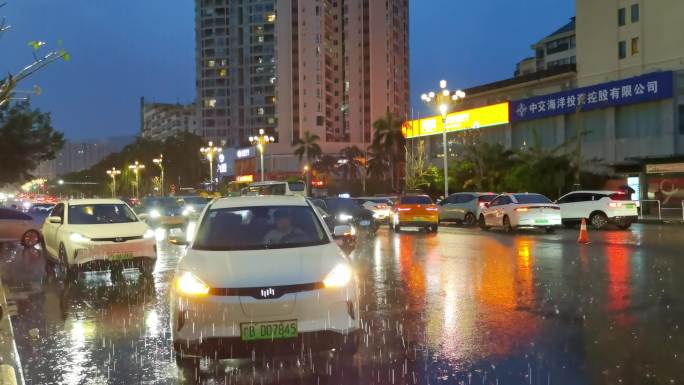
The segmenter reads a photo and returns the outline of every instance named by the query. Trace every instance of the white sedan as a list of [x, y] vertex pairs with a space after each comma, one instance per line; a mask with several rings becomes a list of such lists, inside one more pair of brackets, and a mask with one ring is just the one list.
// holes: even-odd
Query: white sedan
[[114, 199], [80, 199], [61, 202], [56, 205], [45, 222], [42, 229], [46, 253], [51, 260], [59, 265], [67, 277], [74, 278], [80, 270], [93, 269], [110, 269], [113, 278], [119, 276], [124, 267], [138, 267], [144, 275], [152, 274], [156, 261], [156, 244], [154, 231], [141, 221], [125, 202]]
[[[319, 215], [303, 196], [244, 196], [220, 199], [209, 204], [205, 210], [178, 267], [171, 292], [170, 306], [173, 344], [178, 364], [186, 372], [196, 370], [200, 358], [233, 359], [286, 355], [307, 359], [313, 353], [329, 354], [336, 349], [344, 357], [353, 357], [359, 342], [360, 323], [357, 285], [350, 261], [341, 251]], [[336, 226], [333, 233], [341, 236], [350, 230], [349, 226]]]
[[492, 227], [498, 227], [502, 228], [507, 232], [511, 232], [518, 228], [542, 228], [551, 233], [562, 224], [560, 207], [549, 199], [541, 194], [519, 193], [521, 194], [501, 194], [495, 198], [482, 209], [479, 218], [479, 225], [481, 229], [486, 230]]

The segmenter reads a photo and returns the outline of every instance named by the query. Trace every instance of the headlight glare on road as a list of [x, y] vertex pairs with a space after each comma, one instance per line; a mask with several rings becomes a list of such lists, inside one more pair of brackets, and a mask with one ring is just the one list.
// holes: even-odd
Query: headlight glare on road
[[161, 215], [159, 211], [155, 209], [154, 209], [149, 212], [149, 216], [152, 218], [159, 218]]
[[192, 206], [188, 206], [183, 210], [182, 215], [185, 216], [189, 216], [190, 214], [195, 212], [194, 208]]
[[178, 279], [176, 283], [176, 287], [179, 292], [183, 294], [190, 295], [206, 295], [209, 291], [209, 287], [203, 282], [198, 278], [189, 272], [184, 272]]
[[338, 288], [347, 286], [351, 280], [352, 276], [352, 271], [350, 267], [346, 264], [340, 264], [334, 267], [331, 272], [327, 275], [323, 281], [324, 286], [327, 288]]
[[145, 239], [151, 239], [155, 237], [155, 231], [151, 229], [147, 229], [144, 234], [143, 237]]
[[78, 233], [71, 233], [70, 236], [70, 240], [74, 242], [89, 242], [90, 240], [89, 238], [82, 235]]

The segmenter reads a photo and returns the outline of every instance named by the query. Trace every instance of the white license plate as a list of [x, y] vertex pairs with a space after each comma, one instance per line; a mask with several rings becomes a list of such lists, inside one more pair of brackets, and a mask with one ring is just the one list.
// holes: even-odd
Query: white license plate
[[360, 220], [360, 225], [363, 226], [370, 226], [371, 222], [368, 220], [362, 220], [361, 222]]

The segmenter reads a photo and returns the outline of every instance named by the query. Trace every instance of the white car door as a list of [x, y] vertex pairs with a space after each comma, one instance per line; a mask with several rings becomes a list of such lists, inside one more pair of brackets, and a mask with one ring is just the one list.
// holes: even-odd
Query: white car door
[[64, 224], [62, 223], [50, 223], [49, 218], [53, 216], [60, 217], [64, 223], [64, 205], [65, 204], [61, 203], [56, 205], [46, 220], [43, 226], [43, 236], [47, 252], [53, 256], [57, 256], [58, 245], [57, 234], [58, 229]]
[[503, 201], [504, 196], [499, 196], [492, 201], [489, 206], [484, 213], [486, 225], [491, 226], [498, 226], [500, 225], [497, 219], [498, 213], [501, 208], [501, 204]]

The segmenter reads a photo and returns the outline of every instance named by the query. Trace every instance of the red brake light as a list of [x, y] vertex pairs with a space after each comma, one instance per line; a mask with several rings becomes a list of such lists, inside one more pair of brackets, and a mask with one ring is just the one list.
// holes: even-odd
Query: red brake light
[[614, 193], [610, 195], [609, 194], [609, 199], [617, 201], [625, 201], [630, 200], [631, 197], [627, 194], [620, 192], [616, 193]]
[[412, 209], [410, 208], [405, 208], [401, 207], [397, 209], [399, 210], [397, 211], [409, 211]]

